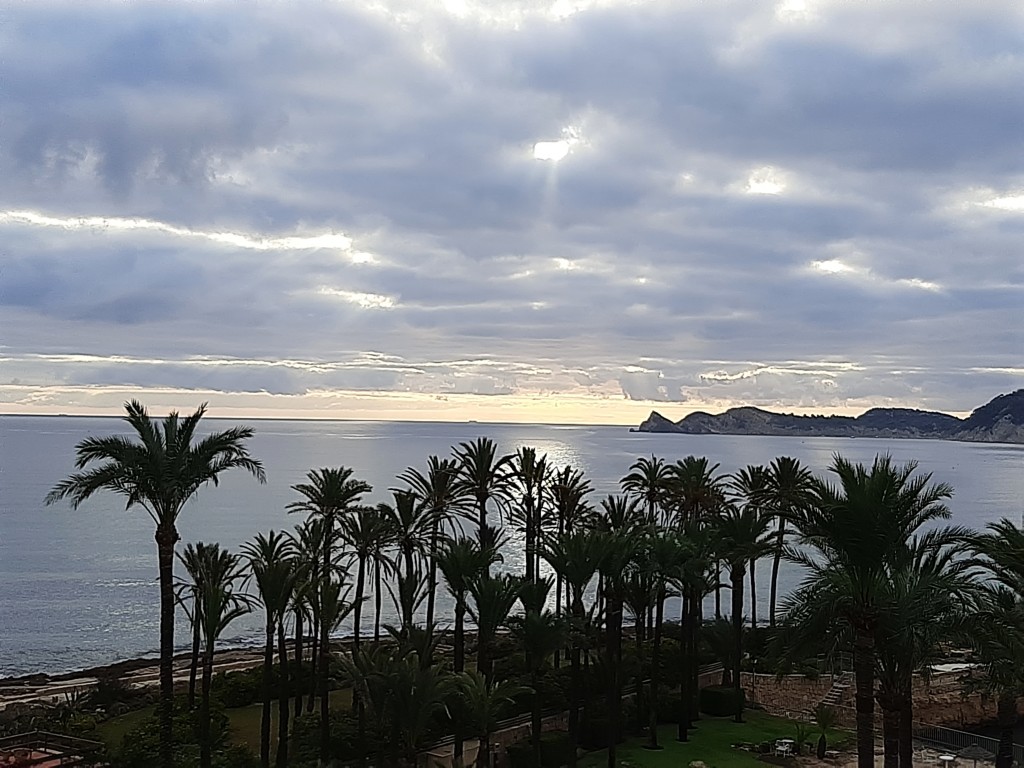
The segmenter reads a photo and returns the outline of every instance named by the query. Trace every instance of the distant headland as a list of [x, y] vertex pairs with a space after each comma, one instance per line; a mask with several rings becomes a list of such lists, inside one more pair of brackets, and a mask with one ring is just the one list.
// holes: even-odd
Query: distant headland
[[918, 438], [982, 442], [1024, 443], [1024, 388], [1010, 393], [1000, 395], [974, 410], [968, 418], [961, 419], [946, 413], [902, 408], [873, 408], [856, 417], [811, 415], [807, 416], [776, 413], [749, 406], [733, 408], [718, 415], [695, 411], [675, 423], [655, 411], [633, 431], [659, 433], [752, 435], [815, 437]]

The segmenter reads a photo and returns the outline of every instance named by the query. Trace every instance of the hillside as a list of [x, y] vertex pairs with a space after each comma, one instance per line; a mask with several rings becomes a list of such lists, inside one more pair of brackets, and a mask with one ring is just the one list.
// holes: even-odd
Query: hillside
[[695, 411], [675, 423], [655, 411], [634, 431], [668, 433], [883, 438], [923, 438], [991, 442], [1024, 443], [1024, 388], [1008, 394], [1000, 395], [978, 408], [966, 419], [939, 412], [900, 408], [873, 408], [856, 417], [811, 415], [805, 416], [776, 413], [749, 406], [733, 408], [718, 415]]

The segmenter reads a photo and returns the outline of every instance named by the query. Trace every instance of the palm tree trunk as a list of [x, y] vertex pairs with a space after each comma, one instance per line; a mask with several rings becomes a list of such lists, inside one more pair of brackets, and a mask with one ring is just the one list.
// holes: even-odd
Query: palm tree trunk
[[647, 748], [653, 750], [661, 749], [658, 740], [657, 728], [658, 724], [658, 680], [660, 676], [660, 649], [664, 612], [664, 602], [665, 598], [664, 589], [659, 589], [657, 601], [653, 631], [650, 672], [650, 687], [648, 709], [649, 740]]
[[159, 586], [160, 590], [160, 656], [159, 751], [161, 768], [173, 768], [174, 763], [173, 746], [173, 664], [174, 642], [174, 613], [175, 603], [173, 581], [174, 548], [179, 536], [172, 524], [158, 527], [156, 533], [158, 552]]
[[535, 559], [534, 555], [536, 534], [534, 528], [532, 494], [527, 496], [525, 507], [525, 555], [526, 559], [525, 568], [525, 577], [527, 582], [533, 584], [536, 580], [535, 563]]
[[783, 549], [783, 545], [785, 532], [785, 518], [780, 517], [775, 553], [774, 553], [770, 585], [769, 626], [775, 628], [776, 622], [777, 583]]
[[900, 768], [913, 768], [913, 707], [911, 681], [908, 677], [901, 686], [900, 699], [899, 746], [899, 760]]
[[278, 647], [280, 678], [278, 718], [278, 739], [276, 755], [276, 768], [286, 768], [288, 763], [289, 741], [289, 679], [288, 656], [285, 638], [284, 617], [282, 613], [281, 619], [278, 623]]
[[[581, 678], [580, 659], [581, 651], [575, 634], [573, 634], [571, 643], [569, 712], [568, 721], [570, 748], [570, 768], [576, 768], [579, 737], [580, 709], [580, 696]], [[582, 598], [577, 601], [574, 597], [573, 613], [578, 618], [583, 614]]]
[[302, 684], [303, 640], [303, 619], [301, 611], [295, 610], [295, 637], [294, 641], [295, 645], [294, 652], [295, 650], [295, 690], [294, 717], [299, 717], [302, 711], [302, 704], [303, 696], [301, 682]]
[[265, 643], [262, 682], [262, 700], [260, 746], [260, 759], [262, 768], [269, 768], [270, 760], [271, 707], [272, 697], [272, 673], [274, 642], [274, 625], [269, 614], [265, 628]]
[[856, 737], [858, 757], [858, 768], [874, 768], [874, 678], [875, 660], [874, 637], [870, 631], [858, 630], [855, 639], [854, 659], [855, 675]]
[[618, 590], [617, 586], [606, 583], [606, 641], [609, 669], [608, 710], [609, 716], [609, 743], [607, 759], [607, 768], [616, 768], [617, 756], [617, 748], [621, 731], [621, 682], [622, 606], [621, 595]]
[[429, 568], [426, 621], [426, 628], [428, 633], [433, 634], [435, 611], [435, 601], [437, 586], [437, 549], [439, 530], [439, 523], [434, 521], [431, 528], [429, 555]]
[[188, 707], [189, 711], [194, 710], [195, 706], [196, 690], [200, 651], [200, 644], [201, 640], [200, 631], [200, 623], [198, 617], [195, 612], [198, 609], [194, 602], [193, 606], [192, 627], [192, 641], [190, 661], [189, 683], [188, 692]]
[[688, 742], [689, 710], [688, 697], [690, 685], [690, 667], [691, 663], [688, 639], [689, 624], [692, 619], [687, 617], [687, 599], [685, 589], [681, 596], [680, 613], [680, 658], [681, 668], [677, 731], [676, 741], [683, 742]]
[[716, 560], [715, 563], [715, 588], [714, 592], [715, 614], [715, 619], [718, 620], [722, 618], [721, 609], [721, 572], [720, 561]]
[[756, 560], [751, 560], [749, 566], [750, 596], [750, 606], [751, 628], [756, 630], [757, 626], [756, 590], [755, 568], [756, 566]]
[[490, 742], [490, 734], [485, 734], [480, 737], [476, 764], [477, 768], [489, 768]]
[[688, 636], [690, 660], [689, 675], [689, 723], [691, 728], [696, 728], [696, 723], [700, 718], [698, 695], [699, 691], [699, 668], [698, 659], [699, 635], [703, 620], [703, 602], [699, 593], [693, 593], [691, 597], [691, 611], [693, 618], [690, 623]]
[[199, 723], [200, 768], [211, 768], [212, 762], [212, 749], [210, 711], [210, 693], [212, 680], [214, 644], [212, 640], [208, 640], [203, 660], [203, 666]]
[[995, 766], [999, 768], [1011, 768], [1013, 761], [1013, 735], [1018, 720], [1017, 711], [1017, 697], [1014, 693], [1005, 692], [999, 696], [997, 704], [997, 721], [1000, 733]]
[[[563, 588], [562, 575], [556, 572], [556, 586], [555, 615], [560, 618], [562, 615], [562, 594]], [[555, 651], [553, 659], [553, 667], [556, 669], [560, 668], [561, 655], [562, 649], [560, 648]]]
[[886, 704], [882, 706], [883, 745], [884, 759], [884, 768], [899, 768], [899, 740], [900, 712], [892, 697], [884, 697]]
[[375, 570], [375, 612], [374, 635], [374, 644], [379, 646], [380, 640], [381, 612], [382, 610], [382, 583], [381, 564], [379, 560], [375, 560], [374, 568]]
[[732, 582], [732, 619], [734, 648], [733, 649], [733, 687], [736, 704], [735, 723], [743, 723], [743, 695], [740, 678], [742, 661], [743, 635], [742, 615], [743, 607], [743, 587], [745, 574], [741, 563], [734, 563], [731, 570]]
[[643, 662], [643, 648], [646, 641], [645, 624], [646, 610], [640, 610], [634, 617], [634, 628], [637, 658], [637, 665], [634, 700], [636, 705], [636, 717], [635, 728], [639, 734], [645, 725], [647, 712], [645, 704], [644, 675], [645, 670]]
[[320, 661], [318, 673], [320, 702], [320, 741], [319, 760], [321, 765], [326, 766], [329, 760], [330, 744], [329, 699], [329, 668], [330, 664], [329, 623], [326, 619], [328, 614], [326, 602], [326, 584], [330, 578], [331, 552], [331, 537], [334, 531], [333, 518], [325, 515], [324, 522], [324, 533], [321, 581], [319, 588], [320, 616]]
[[534, 692], [531, 696], [531, 743], [534, 765], [541, 768], [541, 703], [540, 696], [537, 692], [539, 688], [539, 671], [533, 659], [529, 659], [531, 686]]
[[[456, 596], [453, 650], [453, 658], [454, 672], [458, 674], [464, 672], [465, 664], [465, 616], [466, 610], [464, 593], [460, 593]], [[455, 718], [453, 738], [453, 755], [454, 765], [459, 766], [463, 757], [464, 747], [461, 723], [461, 718]]]
[[309, 689], [306, 700], [306, 714], [313, 713], [319, 681], [319, 627], [315, 616], [312, 629], [314, 633], [311, 638], [310, 659], [310, 676]]

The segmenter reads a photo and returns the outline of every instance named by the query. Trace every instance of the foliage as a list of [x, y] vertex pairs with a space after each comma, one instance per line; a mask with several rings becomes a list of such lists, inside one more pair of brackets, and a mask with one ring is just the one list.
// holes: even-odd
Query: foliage
[[[542, 734], [540, 740], [540, 768], [559, 768], [569, 764], [572, 752], [572, 748], [568, 733], [559, 731], [553, 731]], [[511, 768], [535, 768], [538, 764], [529, 739], [509, 745], [507, 751]]]
[[701, 689], [699, 696], [700, 711], [712, 716], [726, 716], [735, 714], [744, 698], [744, 691], [740, 690], [741, 703], [736, 701], [735, 689], [731, 686], [709, 686]]
[[[158, 763], [159, 747], [159, 724], [156, 715], [150, 715], [138, 726], [128, 731], [111, 756], [111, 768], [150, 768]], [[174, 746], [176, 768], [192, 768], [199, 765], [198, 737], [198, 710], [189, 711], [183, 699], [179, 698], [175, 700], [174, 715], [172, 721], [172, 738]], [[211, 734], [213, 746], [213, 765], [217, 768], [250, 768], [259, 764], [258, 759], [244, 746], [228, 744], [228, 719], [221, 708], [215, 702], [210, 712]]]

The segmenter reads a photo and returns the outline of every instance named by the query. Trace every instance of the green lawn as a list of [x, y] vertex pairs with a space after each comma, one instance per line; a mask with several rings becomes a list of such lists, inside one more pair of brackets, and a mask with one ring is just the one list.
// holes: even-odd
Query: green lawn
[[[235, 708], [225, 710], [230, 724], [231, 742], [249, 746], [254, 752], [259, 753], [262, 710], [261, 703], [245, 707]], [[144, 720], [155, 712], [155, 706], [151, 706], [109, 719], [98, 726], [99, 737], [111, 748], [119, 746], [125, 733], [141, 724]], [[349, 687], [332, 691], [330, 695], [332, 709], [351, 709], [352, 692]], [[276, 744], [277, 724], [277, 703], [275, 699], [272, 709], [272, 720], [271, 731], [272, 745]], [[319, 702], [316, 703], [317, 711], [319, 713]]]
[[[697, 727], [689, 732], [689, 741], [684, 743], [676, 742], [676, 725], [659, 726], [659, 742], [663, 749], [656, 751], [644, 749], [645, 739], [631, 738], [618, 747], [618, 763], [625, 768], [686, 768], [692, 760], [704, 761], [711, 768], [764, 768], [765, 763], [759, 761], [754, 753], [733, 749], [732, 745], [739, 742], [759, 743], [784, 738], [795, 738], [796, 732], [794, 722], [749, 710], [744, 715], [746, 723], [735, 724], [731, 718], [715, 719], [705, 717], [698, 722]], [[580, 768], [603, 768], [607, 761], [607, 750], [589, 753], [579, 761]], [[815, 730], [808, 740], [816, 741], [818, 734]]]

